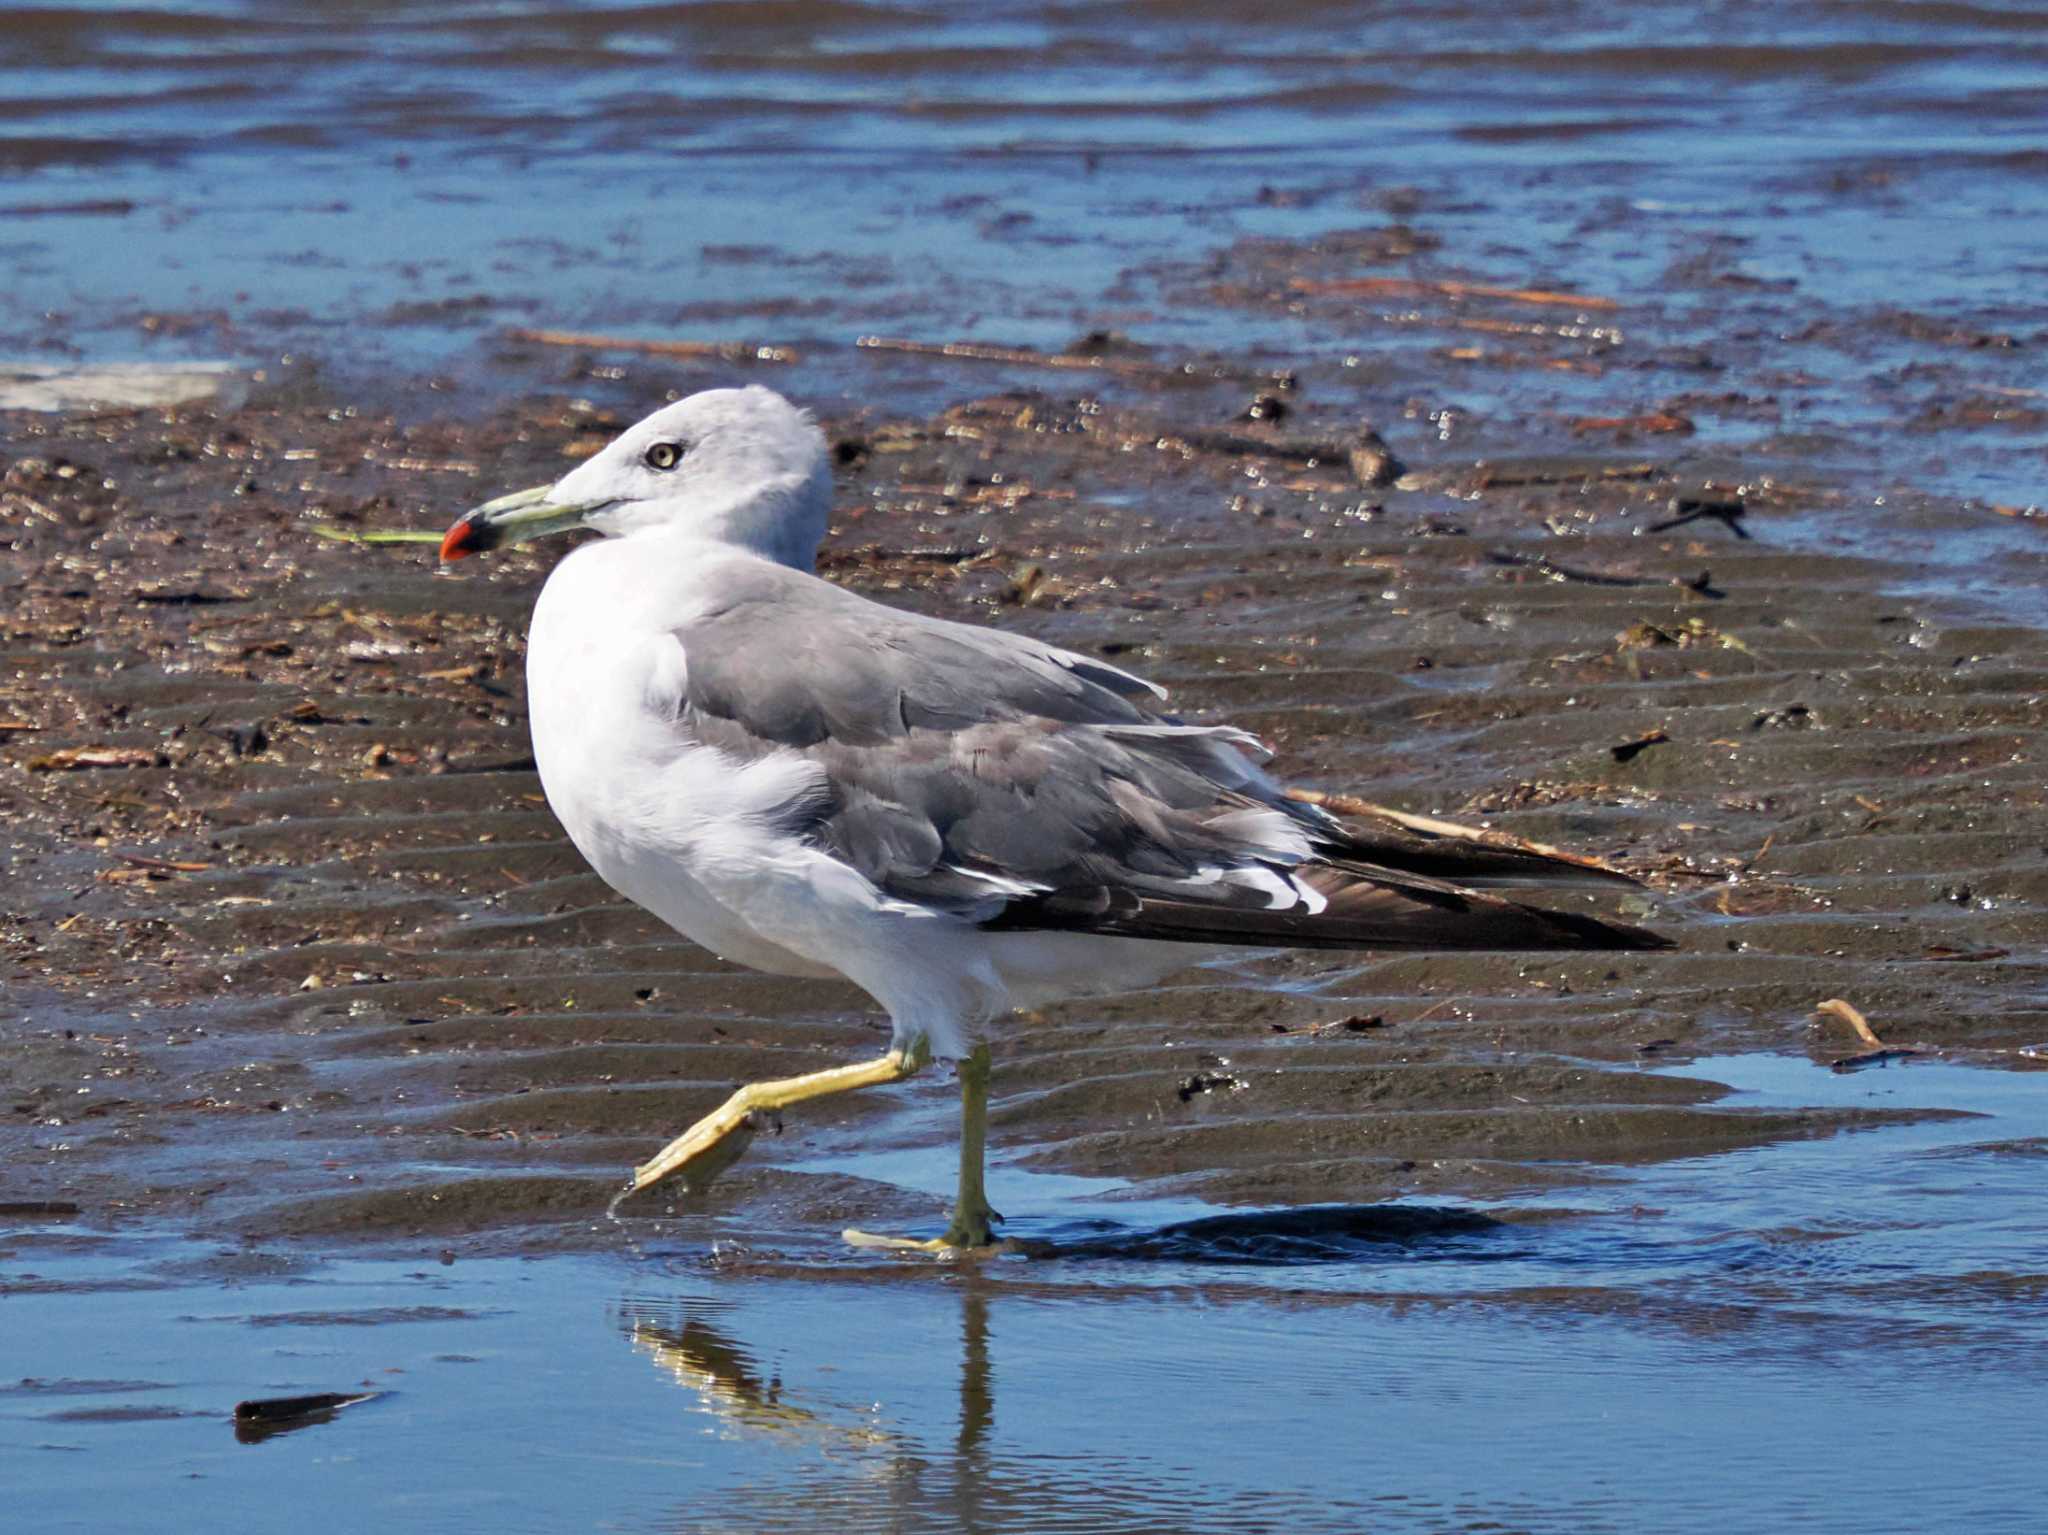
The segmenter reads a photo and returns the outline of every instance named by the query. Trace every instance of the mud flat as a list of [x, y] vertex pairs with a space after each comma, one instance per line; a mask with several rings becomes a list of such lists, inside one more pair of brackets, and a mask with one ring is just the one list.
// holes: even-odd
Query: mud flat
[[[1624, 1166], [1845, 1130], [1878, 1112], [1830, 1107], [1756, 1112], [1643, 1067], [1731, 1051], [1781, 1050], [1828, 1062], [1866, 1047], [1816, 1003], [1850, 998], [1890, 1045], [2021, 1070], [2048, 1034], [2041, 921], [2048, 881], [2041, 631], [1901, 589], [1915, 570], [1784, 538], [1845, 498], [1723, 462], [1705, 466], [1653, 433], [1617, 449], [1459, 457], [1395, 419], [1361, 451], [1365, 423], [1292, 388], [1214, 377], [1194, 391], [1130, 371], [1114, 393], [1052, 389], [969, 395], [933, 417], [831, 419], [843, 471], [827, 573], [894, 602], [1029, 630], [1158, 677], [1192, 717], [1228, 717], [1270, 741], [1289, 780], [1599, 853], [1646, 880], [1632, 911], [1681, 939], [1672, 956], [1249, 958], [1135, 997], [1065, 1008], [1005, 1032], [995, 1114], [1000, 1145], [1022, 1167], [1124, 1180], [1127, 1194], [1267, 1205], [1546, 1194]], [[339, 400], [262, 398], [243, 406], [10, 416], [4, 475], [10, 553], [1, 780], [9, 864], [7, 1197], [77, 1201], [86, 1220], [157, 1211], [194, 1230], [579, 1243], [612, 1239], [591, 1221], [618, 1169], [741, 1080], [861, 1053], [883, 1025], [851, 990], [761, 978], [708, 960], [608, 894], [561, 838], [540, 797], [524, 741], [520, 630], [544, 565], [527, 554], [444, 575], [421, 553], [321, 537], [440, 522], [486, 493], [555, 474], [618, 424], [609, 407], [537, 396], [470, 418], [401, 423]], [[782, 1171], [839, 1145], [940, 1145], [942, 1084], [798, 1114], [706, 1208], [778, 1229], [829, 1228], [875, 1191]]]

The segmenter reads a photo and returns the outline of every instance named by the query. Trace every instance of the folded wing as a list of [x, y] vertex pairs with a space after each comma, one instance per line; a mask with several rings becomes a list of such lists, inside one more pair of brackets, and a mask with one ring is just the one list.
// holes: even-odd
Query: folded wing
[[749, 563], [723, 589], [718, 604], [674, 632], [684, 657], [667, 707], [692, 739], [742, 760], [793, 753], [814, 769], [813, 792], [791, 808], [786, 828], [856, 869], [888, 897], [1000, 930], [1067, 930], [1182, 942], [1340, 948], [1522, 949], [1667, 947], [1657, 934], [1575, 913], [1544, 910], [1475, 889], [1630, 882], [1624, 876], [1537, 851], [1348, 823], [1288, 796], [1260, 771], [1263, 748], [1233, 728], [1188, 725], [1144, 707], [1162, 695], [1132, 674], [1022, 637], [886, 609], [797, 571]]

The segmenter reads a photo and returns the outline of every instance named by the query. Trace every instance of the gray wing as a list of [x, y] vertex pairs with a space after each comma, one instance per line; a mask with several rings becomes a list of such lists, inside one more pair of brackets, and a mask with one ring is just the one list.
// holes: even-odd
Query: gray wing
[[742, 760], [793, 752], [819, 769], [817, 793], [791, 808], [786, 829], [829, 851], [895, 899], [949, 912], [992, 929], [1061, 929], [1190, 942], [1347, 947], [1549, 948], [1662, 946], [1648, 934], [1478, 894], [1467, 885], [1585, 880], [1582, 867], [1498, 849], [1357, 834], [1323, 812], [1288, 798], [1257, 767], [1265, 751], [1240, 731], [1183, 724], [1136, 701], [1158, 691], [1130, 674], [1021, 636], [891, 610], [796, 571], [750, 564], [734, 574], [710, 609], [674, 631], [685, 656], [676, 723], [701, 742]]
[[1043, 719], [1072, 724], [1141, 723], [1152, 717], [1131, 700], [1163, 692], [1126, 672], [1023, 637], [886, 608], [812, 576], [778, 566], [749, 562], [736, 566], [712, 608], [674, 632], [683, 643], [688, 669], [687, 706], [702, 716], [736, 723], [762, 744], [792, 748], [877, 746], [919, 730], [948, 731], [1000, 720]]

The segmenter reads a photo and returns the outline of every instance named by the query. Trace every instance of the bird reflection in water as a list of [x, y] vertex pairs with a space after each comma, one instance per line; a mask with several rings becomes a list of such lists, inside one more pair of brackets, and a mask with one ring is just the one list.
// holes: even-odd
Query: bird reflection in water
[[634, 1344], [680, 1384], [695, 1393], [703, 1410], [731, 1429], [869, 1445], [889, 1443], [889, 1436], [875, 1429], [839, 1423], [785, 1399], [780, 1377], [763, 1375], [746, 1350], [705, 1321], [692, 1316], [679, 1327], [647, 1319], [632, 1321], [629, 1334]]
[[[1036, 1239], [1042, 1250], [1101, 1276], [1060, 1295], [1061, 1324], [1049, 1324], [1043, 1284], [1007, 1268], [928, 1270], [823, 1290], [811, 1275], [801, 1296], [777, 1290], [625, 1307], [623, 1325], [633, 1344], [689, 1391], [731, 1450], [706, 1470], [743, 1480], [718, 1505], [726, 1526], [765, 1535], [821, 1530], [1241, 1529], [1286, 1523], [1300, 1530], [1363, 1527], [1321, 1490], [1234, 1486], [1189, 1463], [1183, 1433], [1205, 1443], [1214, 1420], [1209, 1398], [1268, 1380], [1274, 1367], [1272, 1326], [1176, 1334], [1142, 1365], [1164, 1383], [1203, 1383], [1162, 1402], [1146, 1396], [1159, 1438], [1120, 1452], [1102, 1450], [1109, 1394], [1069, 1401], [1057, 1394], [1094, 1365], [1114, 1308], [1157, 1299], [1156, 1277], [1171, 1272], [1220, 1301], [1234, 1299], [1269, 1319], [1297, 1285], [1292, 1271], [1424, 1259], [1461, 1265], [1525, 1261], [1532, 1241], [1523, 1229], [1467, 1207], [1382, 1204], [1229, 1211], [1156, 1226], [1095, 1219]], [[833, 1364], [891, 1394], [885, 1402], [838, 1399], [808, 1377], [793, 1387], [716, 1324], [725, 1305], [752, 1317], [821, 1371]], [[1368, 1366], [1349, 1356], [1343, 1328], [1323, 1334], [1310, 1325], [1294, 1355], [1298, 1372], [1353, 1401], [1366, 1400]], [[997, 1435], [992, 1315], [1009, 1298], [1013, 1410], [1006, 1433]], [[931, 1329], [949, 1294], [961, 1305], [957, 1386], [950, 1412], [945, 1394], [953, 1364]], [[902, 1347], [873, 1352], [914, 1307], [917, 1321]], [[702, 1503], [677, 1512], [675, 1529], [704, 1529]], [[1297, 1447], [1267, 1439], [1257, 1447], [1290, 1466]], [[1143, 1278], [1095, 1271], [1098, 1263], [1143, 1265]], [[838, 1338], [863, 1341], [841, 1359], [831, 1345]], [[1166, 1314], [1148, 1306], [1141, 1328], [1157, 1328]], [[751, 1462], [747, 1446], [772, 1452]]]
[[[985, 1286], [971, 1284], [961, 1287], [961, 1345], [956, 1474], [932, 1486], [929, 1450], [902, 1432], [847, 1420], [863, 1410], [831, 1404], [803, 1405], [740, 1344], [700, 1317], [690, 1316], [678, 1323], [641, 1316], [628, 1318], [627, 1333], [635, 1347], [696, 1396], [700, 1409], [718, 1420], [728, 1437], [766, 1437], [785, 1444], [880, 1452], [877, 1470], [894, 1503], [936, 1512], [935, 1501], [960, 1528], [972, 1528], [985, 1479], [995, 1412], [989, 1341], [989, 1297]], [[784, 1509], [807, 1501], [801, 1490], [785, 1488]], [[859, 1480], [872, 1493], [876, 1478], [864, 1474]]]

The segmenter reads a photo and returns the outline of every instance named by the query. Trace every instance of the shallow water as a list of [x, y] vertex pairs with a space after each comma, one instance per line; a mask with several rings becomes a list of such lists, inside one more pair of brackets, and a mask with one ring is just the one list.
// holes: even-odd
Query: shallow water
[[[1835, 1075], [1797, 1058], [1734, 1056], [1680, 1070], [1736, 1087], [1730, 1107], [1829, 1103], [1965, 1110], [1951, 1117], [1661, 1166], [1629, 1177], [1546, 1218], [1417, 1205], [1229, 1217], [1235, 1237], [1281, 1237], [1254, 1263], [1211, 1235], [1171, 1255], [1131, 1256], [1183, 1212], [1163, 1204], [1089, 1206], [1074, 1190], [999, 1169], [997, 1188], [1060, 1215], [1017, 1224], [1076, 1251], [957, 1267], [766, 1250], [725, 1237], [712, 1252], [641, 1222], [609, 1252], [535, 1259], [370, 1259], [168, 1243], [146, 1234], [14, 1230], [0, 1261], [9, 1358], [0, 1392], [0, 1461], [25, 1530], [264, 1528], [342, 1505], [388, 1529], [1441, 1529], [1614, 1530], [2032, 1528], [2043, 1487], [2035, 1442], [2048, 1375], [2038, 1196], [2048, 1105], [2039, 1077], [1935, 1063]], [[238, 1399], [359, 1390], [382, 1393], [310, 1426], [245, 1443], [226, 1414]], [[1337, 1236], [1315, 1262], [1286, 1241], [1317, 1214]], [[902, 1176], [855, 1156], [851, 1172]]]
[[[1897, 480], [2023, 508], [2042, 499], [2038, 297], [2048, 239], [2048, 28], [2033, 8], [1859, 0], [1793, 16], [1764, 5], [1317, 6], [1252, 14], [1225, 5], [1007, 4], [357, 4], [337, 13], [260, 0], [0, 9], [0, 339], [41, 357], [230, 356], [276, 371], [283, 353], [416, 403], [553, 376], [569, 358], [505, 342], [519, 325], [794, 345], [799, 364], [759, 369], [812, 401], [942, 403], [959, 370], [855, 348], [867, 332], [1057, 347], [1101, 327], [1158, 347], [1259, 355], [1332, 375], [1315, 386], [1386, 404], [1444, 381], [1462, 434], [1531, 406], [1617, 416], [1686, 393], [1704, 445], [1796, 444], [1880, 493]], [[1623, 309], [1579, 318], [1636, 354], [1617, 387], [1565, 370], [1532, 396], [1516, 366], [1403, 357], [1440, 334], [1427, 304], [1242, 302], [1247, 249], [1391, 225], [1420, 240], [1401, 271], [1615, 297]], [[1986, 562], [2038, 555], [2038, 529], [1989, 522], [1940, 544], [1945, 585], [1991, 580]], [[621, 358], [581, 382], [601, 395], [623, 367], [684, 384], [737, 366]], [[1957, 347], [1974, 351], [1970, 397], [1945, 385]], [[1966, 416], [1953, 449], [1927, 435], [1957, 410]], [[1731, 383], [1769, 409], [1713, 401]]]

